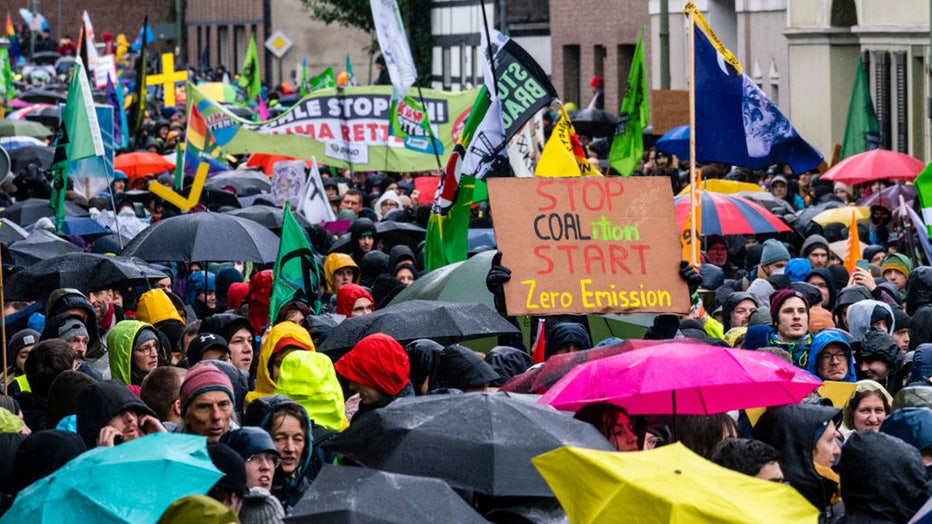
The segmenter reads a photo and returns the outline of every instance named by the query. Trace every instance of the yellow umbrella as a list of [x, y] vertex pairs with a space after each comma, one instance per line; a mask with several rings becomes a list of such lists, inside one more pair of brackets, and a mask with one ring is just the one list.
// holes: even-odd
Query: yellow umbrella
[[197, 84], [197, 88], [206, 96], [216, 101], [221, 102], [231, 103], [236, 101], [236, 89], [233, 85], [220, 82], [212, 82], [208, 83]]
[[812, 218], [813, 221], [823, 226], [832, 223], [842, 223], [846, 225], [850, 224], [852, 213], [854, 213], [858, 222], [864, 222], [870, 219], [870, 208], [866, 206], [846, 206], [827, 210], [819, 213]]
[[573, 524], [596, 523], [650, 523], [661, 522], [678, 523], [709, 522], [742, 524], [778, 522], [784, 524], [803, 523], [816, 524], [820, 512], [790, 486], [759, 479], [723, 468], [701, 457], [678, 442], [655, 450], [621, 453], [563, 447], [536, 457], [532, 461], [554, 492]]
[[[708, 191], [727, 194], [733, 194], [743, 191], [762, 192], [765, 190], [756, 184], [738, 181], [719, 179], [709, 179], [704, 181], [705, 190]], [[691, 185], [687, 185], [678, 195], [688, 195], [691, 188]]]

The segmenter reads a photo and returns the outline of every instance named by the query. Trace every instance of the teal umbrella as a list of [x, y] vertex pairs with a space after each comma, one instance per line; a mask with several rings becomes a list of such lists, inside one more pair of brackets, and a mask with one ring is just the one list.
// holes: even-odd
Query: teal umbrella
[[206, 437], [168, 433], [157, 433], [113, 447], [98, 447], [84, 453], [68, 463], [56, 472], [34, 483], [19, 493], [12, 507], [0, 520], [2, 524], [24, 522], [48, 524], [101, 523], [113, 523], [154, 524], [169, 505], [177, 499], [190, 495], [205, 494], [223, 474], [213, 466], [207, 452]]

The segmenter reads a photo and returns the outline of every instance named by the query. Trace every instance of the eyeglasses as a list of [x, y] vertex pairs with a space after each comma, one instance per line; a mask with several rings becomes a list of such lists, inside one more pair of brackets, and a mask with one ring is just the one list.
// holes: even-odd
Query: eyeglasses
[[158, 353], [160, 346], [158, 342], [154, 341], [150, 341], [135, 349], [134, 351], [144, 354]]
[[260, 464], [264, 462], [268, 463], [272, 468], [277, 468], [280, 463], [280, 457], [276, 455], [270, 454], [256, 454], [249, 456], [246, 460], [246, 462], [251, 464], [254, 463], [258, 463]]
[[847, 359], [847, 353], [823, 353], [819, 355], [819, 359], [826, 361], [838, 360], [841, 361]]

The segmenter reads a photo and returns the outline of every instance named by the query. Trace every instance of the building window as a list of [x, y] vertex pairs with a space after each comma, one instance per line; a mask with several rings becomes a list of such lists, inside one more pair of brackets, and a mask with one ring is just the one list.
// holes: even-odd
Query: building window
[[451, 49], [445, 46], [442, 50], [442, 73], [443, 77], [442, 81], [443, 85], [443, 89], [448, 90], [451, 88], [452, 79], [451, 76]]
[[565, 102], [573, 101], [578, 107], [580, 104], [580, 46], [576, 45], [564, 45], [563, 50], [563, 98]]

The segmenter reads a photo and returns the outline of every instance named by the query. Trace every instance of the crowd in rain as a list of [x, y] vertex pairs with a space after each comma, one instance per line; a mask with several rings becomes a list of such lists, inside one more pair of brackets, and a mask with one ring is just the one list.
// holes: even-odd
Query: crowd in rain
[[[470, 259], [483, 263], [467, 285], [487, 293], [488, 327], [461, 337], [429, 336], [433, 328], [455, 322], [430, 305], [414, 315], [392, 312], [410, 298], [430, 298], [407, 289], [438, 274], [424, 270], [424, 240], [430, 208], [416, 181], [437, 172], [366, 172], [321, 165], [324, 189], [342, 230], [302, 224], [321, 272], [313, 292], [272, 309], [276, 279], [272, 263], [243, 260], [125, 260], [151, 271], [146, 279], [97, 285], [91, 275], [31, 297], [53, 275], [21, 277], [54, 257], [121, 256], [125, 247], [163, 221], [252, 210], [274, 215], [267, 173], [234, 156], [216, 194], [186, 213], [146, 190], [149, 183], [173, 184], [171, 172], [129, 176], [118, 171], [106, 190], [89, 197], [77, 187], [68, 192], [70, 233], [59, 228], [48, 206], [30, 212], [27, 203], [50, 198], [49, 161], [19, 155], [10, 140], [11, 174], [0, 187], [3, 281], [18, 284], [3, 300], [6, 363], [0, 407], [0, 514], [24, 523], [65, 474], [138, 441], [138, 460], [156, 448], [188, 445], [183, 436], [200, 437], [191, 456], [216, 475], [154, 509], [159, 522], [303, 522], [367, 508], [397, 522], [583, 522], [574, 500], [546, 470], [545, 455], [566, 446], [598, 451], [604, 463], [682, 447], [742, 485], [735, 493], [709, 494], [753, 506], [755, 492], [770, 487], [811, 522], [906, 523], [930, 500], [932, 471], [932, 275], [917, 232], [897, 209], [918, 204], [913, 185], [878, 179], [851, 186], [778, 165], [760, 171], [712, 163], [701, 166], [704, 180], [757, 188], [747, 195], [790, 227], [783, 233], [703, 235], [700, 265], [679, 265], [693, 305], [689, 315], [656, 314], [637, 334], [596, 338], [591, 316], [549, 316], [539, 334], [518, 328], [529, 323], [508, 314], [503, 293], [512, 273], [495, 258], [494, 211], [486, 202], [472, 206]], [[638, 355], [689, 351], [709, 350], [709, 369], [736, 355], [813, 384], [797, 401], [702, 413], [636, 409], [610, 392], [653, 379], [643, 376], [607, 385], [609, 396], [574, 401], [572, 409], [547, 400], [580, 376], [577, 368]], [[185, 137], [185, 106], [165, 107], [151, 99], [137, 150], [169, 154]], [[689, 188], [688, 164], [649, 146], [634, 175], [669, 179], [674, 195]], [[18, 91], [67, 89], [53, 73], [22, 76]], [[300, 98], [285, 84], [268, 87], [274, 114]], [[403, 327], [392, 336], [381, 331], [351, 338], [368, 316]], [[606, 140], [580, 136], [593, 162], [607, 166]], [[586, 486], [597, 476], [566, 466], [561, 482]], [[74, 486], [60, 498], [82, 507], [97, 495]], [[633, 481], [619, 477], [589, 490], [608, 497]], [[404, 475], [370, 492], [347, 493], [381, 475]], [[853, 226], [863, 246], [852, 268], [845, 266]], [[221, 81], [231, 74], [222, 68], [191, 72], [191, 77]], [[598, 519], [632, 510], [628, 503], [610, 502]], [[149, 471], [130, 467], [122, 473], [144, 486]], [[121, 507], [119, 497], [106, 503], [118, 516], [140, 508]], [[671, 393], [690, 380], [667, 376]], [[403, 509], [400, 499], [430, 492]], [[126, 478], [116, 476], [100, 481], [119, 487]], [[75, 51], [64, 42], [54, 48], [64, 56]], [[263, 224], [280, 236], [281, 220]], [[814, 220], [818, 214], [838, 210], [834, 219]], [[416, 504], [435, 505], [415, 518]], [[591, 82], [597, 99], [603, 82]], [[198, 241], [233, 242], [232, 237]]]

